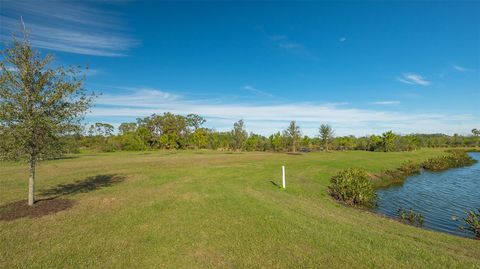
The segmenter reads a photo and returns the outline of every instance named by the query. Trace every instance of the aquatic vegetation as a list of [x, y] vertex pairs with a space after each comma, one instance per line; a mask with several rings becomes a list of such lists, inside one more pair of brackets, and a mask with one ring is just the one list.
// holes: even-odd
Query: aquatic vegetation
[[476, 238], [480, 240], [480, 208], [476, 210], [478, 211], [478, 213], [472, 210], [469, 211], [466, 218], [464, 218], [465, 226], [460, 226], [461, 231], [462, 230], [466, 230], [470, 231], [474, 233]]
[[424, 222], [424, 218], [422, 214], [415, 212], [411, 207], [408, 211], [402, 208], [398, 209], [397, 214], [400, 220], [405, 223], [415, 226], [420, 227], [422, 227]]
[[349, 205], [356, 206], [371, 207], [376, 205], [376, 194], [370, 178], [364, 169], [350, 168], [340, 171], [338, 174], [331, 178], [329, 189], [331, 196]]

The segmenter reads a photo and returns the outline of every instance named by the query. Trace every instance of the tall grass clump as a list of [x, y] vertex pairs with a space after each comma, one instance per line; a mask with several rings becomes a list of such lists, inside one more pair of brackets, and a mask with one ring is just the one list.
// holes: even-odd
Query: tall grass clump
[[470, 231], [474, 233], [476, 238], [480, 240], [480, 208], [476, 210], [478, 211], [478, 213], [472, 210], [469, 211], [466, 218], [464, 218], [465, 226], [461, 226], [460, 229], [462, 230], [466, 230]]
[[475, 163], [476, 161], [468, 155], [467, 151], [459, 150], [448, 150], [449, 155], [444, 155], [439, 157], [431, 158], [424, 162], [422, 165], [423, 168], [430, 171], [442, 171], [451, 168], [462, 167], [471, 165]]
[[408, 210], [401, 208], [397, 210], [397, 214], [400, 220], [405, 223], [418, 227], [422, 227], [424, 222], [424, 218], [422, 214], [416, 212], [411, 208]]
[[365, 207], [372, 207], [376, 205], [376, 194], [371, 180], [365, 170], [354, 168], [350, 168], [340, 172], [331, 178], [331, 183], [329, 187], [330, 195], [336, 199], [343, 202], [347, 205]]

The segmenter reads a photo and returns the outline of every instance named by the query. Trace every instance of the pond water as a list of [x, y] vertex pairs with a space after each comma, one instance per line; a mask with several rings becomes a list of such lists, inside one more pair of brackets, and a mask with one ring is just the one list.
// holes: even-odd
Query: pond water
[[[376, 211], [382, 214], [393, 217], [397, 217], [397, 210], [400, 208], [408, 209], [413, 208], [414, 211], [421, 213], [424, 217], [424, 228], [430, 229], [466, 237], [474, 237], [473, 233], [467, 233], [460, 230], [459, 226], [464, 224], [463, 218], [467, 217], [465, 211], [480, 208], [480, 162], [478, 162], [472, 166], [460, 168], [456, 168], [441, 172], [427, 172], [425, 171], [418, 175], [410, 177], [400, 186], [394, 186], [383, 189], [377, 190], [378, 200], [378, 206]], [[480, 161], [480, 152], [468, 154], [473, 158]]]

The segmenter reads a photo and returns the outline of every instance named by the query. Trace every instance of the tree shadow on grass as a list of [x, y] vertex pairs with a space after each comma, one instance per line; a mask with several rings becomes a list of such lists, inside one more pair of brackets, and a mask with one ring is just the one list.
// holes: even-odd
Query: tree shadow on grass
[[37, 218], [70, 209], [76, 204], [76, 201], [69, 199], [62, 198], [60, 196], [78, 193], [84, 193], [96, 190], [104, 187], [108, 187], [114, 184], [122, 182], [126, 177], [114, 174], [107, 174], [88, 177], [83, 180], [76, 181], [73, 183], [65, 184], [61, 184], [41, 192], [40, 195], [46, 197], [37, 200], [33, 206], [28, 206], [26, 200], [17, 201], [1, 206], [0, 207], [0, 220], [7, 221], [12, 221], [21, 218]]
[[55, 196], [45, 199], [53, 199], [60, 196], [78, 193], [84, 193], [96, 190], [101, 188], [108, 187], [120, 182], [124, 181], [125, 177], [120, 175], [112, 174], [103, 174], [105, 175], [100, 175], [89, 177], [83, 180], [78, 180], [73, 183], [65, 184], [60, 184], [52, 188], [45, 190], [40, 194], [43, 196]]
[[80, 157], [78, 156], [58, 156], [60, 157], [55, 157], [48, 159], [51, 160], [64, 160], [73, 159], [77, 159]]

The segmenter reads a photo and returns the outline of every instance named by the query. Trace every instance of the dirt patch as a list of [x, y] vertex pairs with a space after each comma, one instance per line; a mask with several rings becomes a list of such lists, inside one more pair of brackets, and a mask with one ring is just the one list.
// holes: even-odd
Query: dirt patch
[[71, 208], [75, 205], [75, 201], [67, 199], [57, 198], [59, 199], [42, 200], [38, 201], [32, 206], [28, 206], [27, 201], [23, 200], [11, 203], [0, 207], [0, 220], [5, 221], [12, 221], [18, 219], [27, 217], [30, 218], [39, 218], [47, 215], [54, 214], [61, 211], [67, 210]]

